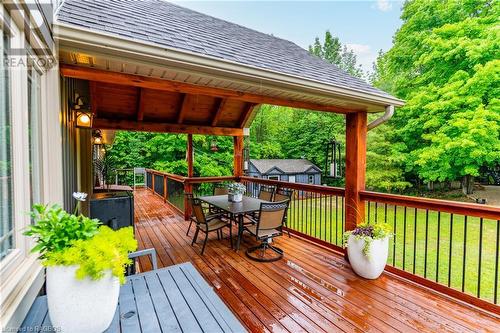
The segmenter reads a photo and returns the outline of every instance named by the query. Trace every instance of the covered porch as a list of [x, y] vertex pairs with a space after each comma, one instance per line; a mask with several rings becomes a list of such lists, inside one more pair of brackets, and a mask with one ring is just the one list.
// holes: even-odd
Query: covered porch
[[[493, 332], [498, 324], [498, 318], [468, 304], [456, 300], [388, 272], [384, 273], [378, 280], [366, 280], [355, 275], [340, 253], [295, 235], [275, 240], [285, 252], [285, 259], [272, 263], [259, 263], [246, 258], [244, 250], [249, 246], [255, 245], [253, 239], [245, 236], [241, 251], [230, 250], [228, 239], [217, 240], [215, 233], [210, 236], [204, 255], [200, 255], [200, 245], [191, 246], [193, 232], [186, 236], [188, 225], [179, 210], [148, 189], [135, 190], [135, 229], [140, 248], [156, 248], [160, 266], [168, 266], [185, 262], [191, 262], [248, 329], [253, 332], [277, 331], [286, 332], [331, 332], [338, 331], [355, 332], [377, 331], [428, 332]], [[152, 267], [149, 259], [140, 259], [140, 270], [148, 270]]]

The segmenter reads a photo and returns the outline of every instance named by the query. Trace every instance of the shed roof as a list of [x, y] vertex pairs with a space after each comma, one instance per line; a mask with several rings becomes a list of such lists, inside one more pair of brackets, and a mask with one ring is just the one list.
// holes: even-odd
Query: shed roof
[[285, 173], [304, 173], [311, 168], [316, 168], [320, 173], [321, 169], [307, 159], [251, 159], [250, 161], [261, 174], [266, 174], [274, 168], [278, 168]]
[[57, 20], [62, 23], [131, 39], [155, 44], [162, 47], [191, 52], [204, 56], [238, 63], [324, 83], [337, 87], [344, 88], [383, 97], [396, 99], [388, 94], [371, 86], [363, 80], [351, 76], [336, 66], [310, 54], [304, 49], [289, 41], [200, 13], [162, 0], [65, 0], [58, 11]]

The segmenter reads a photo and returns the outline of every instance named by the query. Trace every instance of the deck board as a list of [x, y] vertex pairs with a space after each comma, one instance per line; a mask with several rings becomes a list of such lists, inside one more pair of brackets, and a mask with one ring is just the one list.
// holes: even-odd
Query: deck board
[[[217, 240], [216, 234], [210, 235], [204, 256], [200, 255], [201, 243], [191, 246], [194, 227], [186, 237], [188, 225], [178, 213], [161, 199], [147, 190], [140, 190], [135, 192], [136, 234], [141, 248], [156, 247], [160, 267], [190, 261], [243, 324], [252, 332], [276, 331], [281, 332], [437, 332], [495, 332], [500, 326], [500, 318], [459, 302], [386, 272], [378, 279], [373, 281], [360, 278], [354, 274], [343, 258], [328, 250], [295, 237], [278, 239], [275, 244], [285, 250], [284, 259], [273, 263], [259, 263], [248, 259], [243, 251], [256, 243], [246, 235], [239, 252], [230, 249], [228, 239]], [[140, 261], [140, 269], [149, 270], [151, 263], [146, 259]]]

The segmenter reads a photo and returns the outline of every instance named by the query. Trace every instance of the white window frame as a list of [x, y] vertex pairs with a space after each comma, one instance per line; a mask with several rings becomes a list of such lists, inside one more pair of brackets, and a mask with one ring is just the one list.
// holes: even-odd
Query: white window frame
[[289, 175], [288, 177], [288, 181], [292, 183], [295, 183], [296, 181], [296, 175]]
[[280, 181], [281, 178], [280, 175], [269, 175], [268, 174], [267, 179], [272, 180]]
[[[308, 174], [308, 184], [315, 184], [315, 175], [313, 174]], [[312, 182], [311, 180], [312, 178]]]

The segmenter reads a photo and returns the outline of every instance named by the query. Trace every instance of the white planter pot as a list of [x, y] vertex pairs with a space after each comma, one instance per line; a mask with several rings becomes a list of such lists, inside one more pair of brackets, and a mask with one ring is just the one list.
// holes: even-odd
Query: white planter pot
[[229, 193], [228, 196], [228, 200], [232, 202], [241, 202], [243, 198], [243, 194], [239, 193], [241, 194], [233, 194]]
[[70, 333], [88, 332], [89, 333], [100, 333], [109, 327], [115, 313], [117, 306], [120, 286], [118, 278], [112, 276], [111, 271], [106, 272], [104, 277], [97, 281], [86, 278], [82, 280], [77, 280], [75, 276], [75, 272], [78, 266], [52, 266], [47, 268], [47, 275], [46, 282], [48, 302], [48, 308], [51, 321], [53, 325], [59, 332]]
[[370, 244], [370, 250], [369, 248], [370, 258], [369, 258], [363, 254], [363, 249], [365, 245], [365, 241], [362, 239], [357, 240], [352, 234], [348, 239], [347, 250], [349, 261], [354, 272], [362, 277], [369, 279], [377, 279], [382, 273], [386, 264], [388, 256], [389, 237], [382, 239], [373, 240]]

